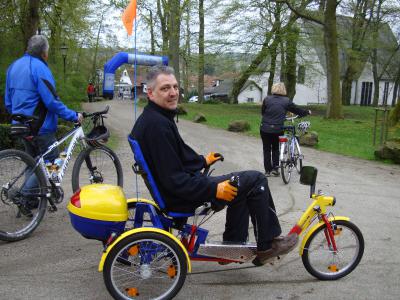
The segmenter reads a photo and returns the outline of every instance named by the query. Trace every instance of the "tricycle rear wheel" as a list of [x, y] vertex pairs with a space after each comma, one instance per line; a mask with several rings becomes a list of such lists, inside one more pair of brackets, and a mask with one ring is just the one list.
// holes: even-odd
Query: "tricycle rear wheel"
[[185, 254], [177, 243], [167, 236], [160, 233], [152, 232], [141, 232], [129, 236], [121, 240], [112, 248], [105, 261], [103, 273], [105, 284], [110, 294], [116, 299], [171, 299], [179, 292], [183, 285], [187, 274], [187, 263]]

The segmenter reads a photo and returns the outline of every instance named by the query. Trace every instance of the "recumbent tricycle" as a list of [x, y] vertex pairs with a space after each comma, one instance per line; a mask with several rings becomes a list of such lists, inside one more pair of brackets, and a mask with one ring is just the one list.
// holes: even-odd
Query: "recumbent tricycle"
[[[183, 286], [187, 273], [191, 271], [191, 261], [231, 262], [242, 263], [250, 262], [256, 257], [256, 244], [227, 244], [207, 241], [208, 231], [198, 226], [214, 211], [210, 203], [205, 203], [192, 213], [184, 213], [165, 211], [165, 204], [136, 140], [128, 138], [135, 157], [134, 171], [142, 176], [154, 200], [138, 198], [126, 199], [121, 187], [103, 184], [95, 184], [84, 187], [73, 195], [68, 205], [72, 226], [85, 237], [102, 241], [104, 249], [98, 268], [103, 274], [106, 287], [114, 299], [172, 299]], [[310, 196], [312, 202], [289, 233], [304, 236], [300, 241], [299, 253], [308, 272], [320, 280], [335, 280], [347, 275], [355, 269], [363, 256], [364, 244], [362, 233], [347, 217], [337, 216], [327, 212], [327, 208], [335, 205], [336, 197], [326, 196], [319, 192], [315, 195], [315, 184], [317, 176], [317, 168], [306, 166], [301, 169], [300, 183], [310, 185]], [[193, 219], [192, 224], [186, 224], [189, 217]]]

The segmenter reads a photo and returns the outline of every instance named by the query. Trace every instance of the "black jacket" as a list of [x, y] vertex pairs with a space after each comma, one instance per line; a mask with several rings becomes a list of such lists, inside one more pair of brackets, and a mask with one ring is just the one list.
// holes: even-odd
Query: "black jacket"
[[174, 121], [175, 111], [166, 110], [160, 107], [150, 100], [143, 112], [136, 122], [131, 132], [131, 136], [138, 141], [143, 153], [145, 159], [157, 184], [158, 188], [166, 203], [167, 210], [177, 212], [186, 212], [191, 211], [205, 202], [215, 199], [217, 183], [213, 182], [206, 176], [202, 175], [201, 171], [206, 165], [205, 158], [199, 155], [184, 142], [181, 137]]
[[305, 116], [309, 114], [309, 110], [304, 110], [295, 105], [288, 97], [277, 95], [271, 95], [266, 97], [263, 101], [261, 112], [262, 118], [260, 129], [262, 132], [271, 133], [278, 133], [282, 131], [282, 127], [284, 123], [286, 116], [287, 111], [291, 112], [300, 116], [301, 117]]

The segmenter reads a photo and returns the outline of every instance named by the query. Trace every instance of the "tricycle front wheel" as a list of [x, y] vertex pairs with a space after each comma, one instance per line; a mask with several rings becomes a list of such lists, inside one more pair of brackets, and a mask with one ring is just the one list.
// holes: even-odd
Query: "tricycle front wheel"
[[358, 227], [349, 221], [343, 220], [332, 221], [335, 244], [336, 242], [337, 251], [333, 250], [332, 245], [329, 245], [327, 238], [328, 234], [326, 225], [321, 226], [309, 237], [305, 244], [302, 259], [304, 265], [308, 272], [315, 277], [321, 280], [335, 280], [343, 277], [352, 272], [358, 265], [363, 255], [364, 249], [364, 240], [361, 232]]

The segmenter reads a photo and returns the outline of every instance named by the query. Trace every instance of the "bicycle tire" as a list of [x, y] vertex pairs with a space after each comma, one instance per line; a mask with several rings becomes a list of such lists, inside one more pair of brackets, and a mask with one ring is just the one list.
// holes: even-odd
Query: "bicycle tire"
[[[35, 197], [35, 199], [27, 199], [25, 195], [20, 194], [23, 186], [27, 180], [25, 174], [27, 169], [33, 169], [37, 163], [31, 156], [24, 152], [19, 150], [9, 149], [0, 151], [0, 185], [1, 189], [0, 196], [0, 240], [7, 241], [17, 241], [27, 238], [39, 225], [45, 215], [47, 204], [47, 197]], [[38, 193], [43, 194], [47, 189], [47, 180], [42, 170], [39, 166], [34, 172], [37, 178], [38, 183], [38, 187], [33, 189], [32, 193]], [[8, 186], [12, 180], [12, 186]]]
[[288, 184], [290, 181], [292, 168], [290, 150], [290, 143], [288, 142], [284, 145], [285, 148], [283, 152], [283, 158], [280, 163], [281, 175], [282, 179], [285, 184]]
[[169, 237], [159, 233], [151, 232], [141, 232], [127, 237], [118, 242], [110, 252], [105, 261], [103, 272], [103, 278], [107, 289], [114, 299], [133, 299], [139, 295], [145, 299], [172, 299], [180, 290], [185, 282], [187, 271], [187, 263], [185, 254], [178, 244]]
[[[338, 253], [334, 253], [331, 249], [328, 248], [324, 230], [327, 228], [325, 224], [316, 230], [308, 239], [305, 244], [302, 256], [303, 263], [307, 271], [316, 278], [322, 280], [335, 280], [344, 277], [353, 271], [357, 266], [361, 260], [364, 250], [364, 240], [361, 232], [358, 227], [349, 221], [343, 220], [339, 220], [331, 222], [337, 227], [335, 231], [335, 240], [338, 251]], [[352, 250], [349, 246], [355, 247], [355, 252], [349, 254], [353, 254], [349, 262], [344, 264], [340, 260], [345, 257], [343, 256]], [[344, 235], [350, 233], [354, 240], [355, 245], [348, 245], [344, 247], [345, 238]], [[316, 240], [320, 241], [316, 249], [312, 249], [315, 241]], [[321, 254], [326, 254], [325, 255], [329, 259], [321, 259]], [[316, 265], [321, 262], [322, 268], [320, 268]], [[317, 255], [314, 258], [314, 252]], [[316, 253], [318, 251], [320, 254]]]
[[303, 166], [302, 159], [300, 156], [300, 154], [297, 147], [298, 140], [296, 136], [297, 144], [296, 142], [296, 146], [294, 150], [294, 156], [295, 162], [294, 162], [296, 169], [298, 173], [299, 174], [300, 174], [302, 166]]
[[[80, 152], [74, 164], [72, 174], [72, 190], [75, 192], [82, 186], [94, 183], [106, 183], [116, 185], [123, 187], [123, 170], [119, 159], [113, 150], [103, 145], [93, 147], [87, 147], [84, 151]], [[98, 161], [97, 154], [95, 153], [103, 153], [109, 160], [105, 162]], [[95, 162], [97, 164], [90, 169], [86, 160], [90, 158], [91, 163]], [[110, 172], [115, 172], [115, 174], [110, 174]], [[105, 177], [107, 171], [107, 177]]]

